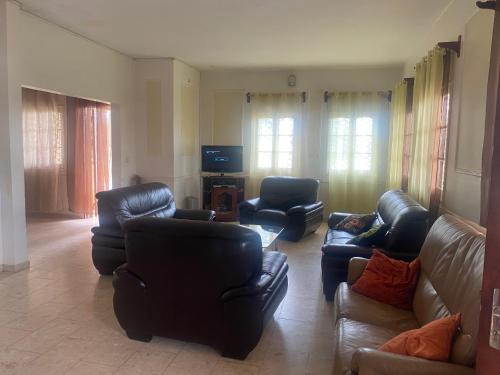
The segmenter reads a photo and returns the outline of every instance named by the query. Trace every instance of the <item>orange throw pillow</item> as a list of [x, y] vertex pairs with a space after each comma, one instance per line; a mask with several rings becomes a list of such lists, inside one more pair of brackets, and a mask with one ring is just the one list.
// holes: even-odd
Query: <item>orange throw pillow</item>
[[413, 297], [418, 280], [420, 271], [420, 259], [416, 259], [410, 263], [390, 258], [379, 251], [375, 250], [365, 269], [360, 277], [351, 287], [353, 291], [378, 301], [406, 310], [412, 311]]
[[459, 313], [451, 316], [433, 321], [420, 328], [404, 332], [390, 340], [378, 349], [381, 351], [410, 356], [431, 360], [440, 361], [448, 361], [452, 347], [453, 340], [459, 326], [461, 317]]

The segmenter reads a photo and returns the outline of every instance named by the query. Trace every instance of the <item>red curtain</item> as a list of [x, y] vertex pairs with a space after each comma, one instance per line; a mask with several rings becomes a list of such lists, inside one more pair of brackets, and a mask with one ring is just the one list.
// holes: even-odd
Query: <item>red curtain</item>
[[73, 142], [69, 142], [69, 151], [72, 155], [68, 159], [68, 166], [70, 182], [68, 186], [69, 192], [69, 206], [70, 210], [84, 217], [89, 217], [96, 214], [96, 205], [95, 194], [100, 191], [109, 189], [110, 185], [109, 173], [110, 169], [109, 141], [110, 121], [110, 106], [106, 104], [77, 98], [68, 98], [68, 134], [73, 136]]

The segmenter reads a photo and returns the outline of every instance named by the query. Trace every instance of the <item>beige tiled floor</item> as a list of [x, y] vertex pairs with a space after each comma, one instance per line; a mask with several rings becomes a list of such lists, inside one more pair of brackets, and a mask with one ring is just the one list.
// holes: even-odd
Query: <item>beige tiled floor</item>
[[132, 341], [126, 337], [116, 321], [113, 313], [111, 277], [100, 277], [93, 267], [91, 260], [90, 229], [94, 224], [92, 220], [51, 220], [38, 218], [29, 221], [28, 230], [31, 270], [12, 274], [0, 272], [0, 374], [28, 374], [33, 375], [56, 374], [131, 374], [197, 375], [212, 374], [221, 375], [240, 374], [257, 375], [331, 374], [332, 360], [332, 306], [324, 301], [321, 291], [320, 268], [320, 248], [325, 228], [297, 243], [280, 242], [279, 248], [288, 254], [289, 269], [289, 288], [286, 298], [267, 327], [259, 344], [244, 362], [222, 358], [211, 348], [195, 344], [155, 337], [151, 343]]

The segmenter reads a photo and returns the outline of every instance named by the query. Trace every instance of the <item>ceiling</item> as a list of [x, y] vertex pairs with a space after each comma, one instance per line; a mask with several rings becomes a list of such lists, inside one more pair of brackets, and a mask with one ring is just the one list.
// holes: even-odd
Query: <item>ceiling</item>
[[21, 0], [23, 9], [99, 43], [133, 57], [174, 57], [200, 69], [229, 68], [268, 68], [344, 66], [376, 66], [401, 64], [408, 59], [417, 36], [427, 32], [453, 0], [236, 0]]

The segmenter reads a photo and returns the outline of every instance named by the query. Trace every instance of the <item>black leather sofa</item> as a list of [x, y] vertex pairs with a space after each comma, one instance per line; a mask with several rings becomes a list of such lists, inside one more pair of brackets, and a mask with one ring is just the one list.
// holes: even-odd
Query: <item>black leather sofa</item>
[[[396, 259], [410, 261], [417, 257], [428, 230], [428, 211], [404, 192], [397, 190], [392, 190], [383, 194], [377, 204], [376, 218], [372, 225], [389, 224], [389, 229], [379, 249], [387, 255]], [[334, 229], [337, 224], [351, 214], [347, 213], [332, 213], [329, 217], [329, 226], [322, 249], [322, 271], [323, 291], [327, 300], [333, 300], [338, 284], [347, 280], [347, 272], [349, 260], [353, 257], [360, 257], [369, 258], [373, 252], [373, 248], [346, 243], [355, 236], [347, 232]]]
[[260, 192], [260, 197], [241, 202], [239, 206], [239, 218], [241, 224], [252, 224], [267, 225], [283, 227], [284, 230], [280, 238], [293, 241], [297, 241], [306, 235], [314, 232], [321, 225], [323, 218], [323, 203], [318, 201], [319, 181], [314, 179], [304, 178], [282, 177], [265, 177], [262, 182]]
[[243, 360], [259, 341], [263, 328], [285, 296], [288, 287], [286, 255], [280, 252], [263, 251], [260, 236], [250, 229], [235, 224], [152, 218], [141, 218], [125, 222], [127, 262], [115, 271], [113, 280], [114, 292], [113, 305], [118, 322], [130, 338], [143, 341], [150, 341], [153, 335], [195, 342], [212, 346], [224, 356]]
[[214, 219], [215, 213], [209, 210], [194, 210], [176, 209], [174, 198], [168, 186], [161, 183], [146, 183], [137, 185], [100, 192], [96, 194], [98, 208], [99, 226], [92, 228], [92, 257], [94, 265], [101, 275], [110, 275], [117, 267], [126, 262], [124, 235], [122, 226], [128, 220], [145, 216], [182, 219], [199, 220], [205, 221]]

